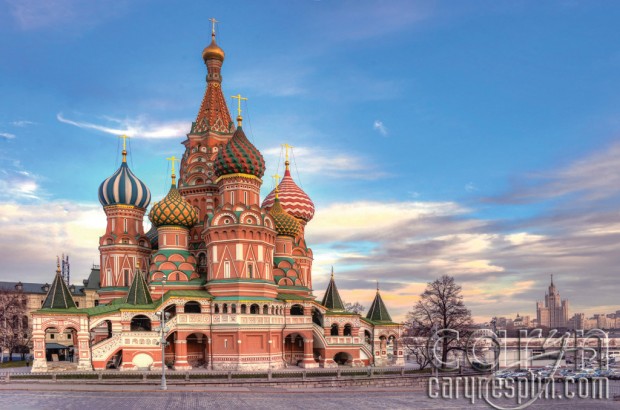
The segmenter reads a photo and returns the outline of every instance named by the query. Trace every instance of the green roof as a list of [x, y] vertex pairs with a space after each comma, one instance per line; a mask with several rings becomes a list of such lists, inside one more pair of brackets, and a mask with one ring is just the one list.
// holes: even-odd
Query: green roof
[[280, 293], [277, 297], [278, 300], [314, 300], [314, 297], [307, 297], [300, 295], [296, 294], [292, 294]]
[[49, 291], [43, 304], [41, 309], [67, 309], [76, 308], [76, 305], [66, 284], [60, 274], [60, 270], [58, 270]]
[[378, 289], [376, 295], [366, 317], [368, 319], [375, 322], [392, 322], [391, 317], [384, 303]]
[[145, 305], [152, 304], [153, 300], [143, 275], [141, 272], [136, 272], [133, 279], [132, 284], [126, 298], [126, 303], [133, 305]]
[[344, 305], [340, 296], [337, 289], [334, 278], [333, 271], [332, 272], [332, 276], [322, 301], [321, 304], [330, 310], [341, 311], [345, 311]]
[[275, 301], [275, 299], [266, 297], [256, 296], [226, 296], [224, 297], [217, 297], [213, 300], [216, 301], [249, 301], [247, 302], [256, 301], [271, 301], [271, 302]]

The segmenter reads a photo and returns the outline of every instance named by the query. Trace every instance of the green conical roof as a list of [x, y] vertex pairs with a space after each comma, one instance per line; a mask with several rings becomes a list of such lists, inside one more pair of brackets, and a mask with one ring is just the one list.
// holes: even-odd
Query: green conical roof
[[134, 274], [134, 277], [132, 283], [125, 302], [134, 305], [142, 305], [151, 304], [153, 301], [149, 290], [143, 275], [139, 271]]
[[368, 312], [366, 318], [370, 320], [375, 321], [391, 322], [392, 320], [390, 315], [381, 297], [379, 290], [377, 288], [377, 292], [374, 300]]
[[340, 296], [334, 280], [333, 267], [332, 272], [331, 279], [328, 286], [324, 296], [321, 304], [330, 310], [341, 311], [345, 311], [344, 305]]
[[76, 305], [70, 292], [60, 273], [60, 268], [58, 268], [55, 278], [53, 282], [42, 306], [42, 309], [63, 309], [76, 308]]

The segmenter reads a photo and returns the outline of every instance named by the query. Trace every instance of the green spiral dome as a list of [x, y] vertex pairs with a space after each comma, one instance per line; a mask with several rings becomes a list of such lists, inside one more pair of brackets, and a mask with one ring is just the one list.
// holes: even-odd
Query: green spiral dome
[[181, 226], [190, 228], [198, 222], [198, 214], [194, 207], [187, 202], [180, 194], [177, 189], [176, 184], [173, 182], [169, 192], [164, 199], [154, 204], [149, 214], [149, 218], [155, 226]]
[[299, 233], [301, 229], [301, 225], [300, 224], [295, 217], [292, 216], [283, 209], [277, 196], [272, 207], [269, 212], [274, 220], [275, 224], [275, 228], [278, 235], [296, 237]]

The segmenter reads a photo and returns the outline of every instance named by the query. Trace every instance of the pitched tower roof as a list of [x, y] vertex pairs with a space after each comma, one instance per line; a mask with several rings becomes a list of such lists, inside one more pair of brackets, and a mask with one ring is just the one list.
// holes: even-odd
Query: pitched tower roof
[[41, 309], [63, 309], [76, 308], [76, 305], [68, 288], [61, 276], [60, 264], [58, 261], [56, 275], [44, 302]]
[[[293, 216], [301, 220], [304, 224], [308, 222], [313, 218], [315, 210], [314, 204], [308, 195], [296, 184], [291, 175], [290, 170], [290, 162], [288, 159], [288, 150], [285, 165], [285, 171], [284, 176], [278, 186], [279, 196], [282, 207]], [[262, 207], [268, 210], [272, 207], [275, 201], [275, 187], [266, 197], [262, 203]]]
[[382, 322], [392, 322], [391, 317], [382, 299], [377, 284], [377, 292], [372, 304], [367, 314], [366, 318], [373, 321]]
[[149, 290], [143, 275], [138, 271], [137, 271], [134, 276], [131, 286], [126, 299], [126, 302], [133, 305], [142, 305], [151, 304], [153, 301]]
[[233, 133], [234, 127], [221, 87], [222, 78], [221, 75], [221, 69], [224, 59], [224, 51], [216, 44], [215, 31], [213, 30], [211, 44], [203, 50], [203, 59], [208, 71], [207, 78], [207, 86], [205, 92], [196, 120], [192, 129], [192, 133], [204, 133], [210, 131], [221, 133]]
[[345, 311], [344, 305], [338, 291], [337, 287], [335, 283], [334, 277], [333, 266], [332, 269], [331, 278], [324, 296], [321, 304], [330, 310], [341, 311]]

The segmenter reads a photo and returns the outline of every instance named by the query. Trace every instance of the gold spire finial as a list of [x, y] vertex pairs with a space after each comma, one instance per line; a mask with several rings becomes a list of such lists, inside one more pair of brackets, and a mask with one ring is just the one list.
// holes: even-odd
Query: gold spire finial
[[376, 285], [377, 293], [379, 293], [379, 283], [377, 279], [376, 281]]
[[60, 263], [60, 259], [58, 255], [57, 256], [57, 271], [56, 269], [57, 274], [60, 274], [61, 272]]
[[123, 155], [122, 162], [125, 163], [126, 163], [127, 150], [126, 149], [126, 140], [131, 137], [124, 134], [122, 135], [121, 135], [118, 137], [123, 139], [123, 144], [122, 157]]
[[215, 37], [215, 27], [216, 23], [220, 23], [214, 18], [210, 18], [209, 21], [211, 21], [212, 25], [212, 37]]
[[331, 279], [335, 278], [334, 277], [334, 269], [332, 264], [331, 269]]
[[165, 159], [171, 162], [171, 177], [174, 185], [176, 177], [175, 170], [175, 162], [179, 162], [181, 161], [174, 156], [172, 156]]
[[287, 170], [288, 168], [290, 163], [289, 160], [289, 150], [293, 148], [295, 148], [287, 143], [285, 143], [281, 145], [285, 150], [285, 166]]
[[276, 173], [277, 174], [272, 175], [273, 180], [274, 178], [275, 188], [275, 198], [278, 199], [279, 197], [279, 181], [280, 175]]
[[230, 97], [238, 100], [238, 109], [237, 107], [238, 115], [237, 119], [238, 125], [238, 126], [242, 126], [241, 105], [242, 100], [248, 101], [248, 98], [244, 97], [242, 97], [240, 93], [235, 96]]

